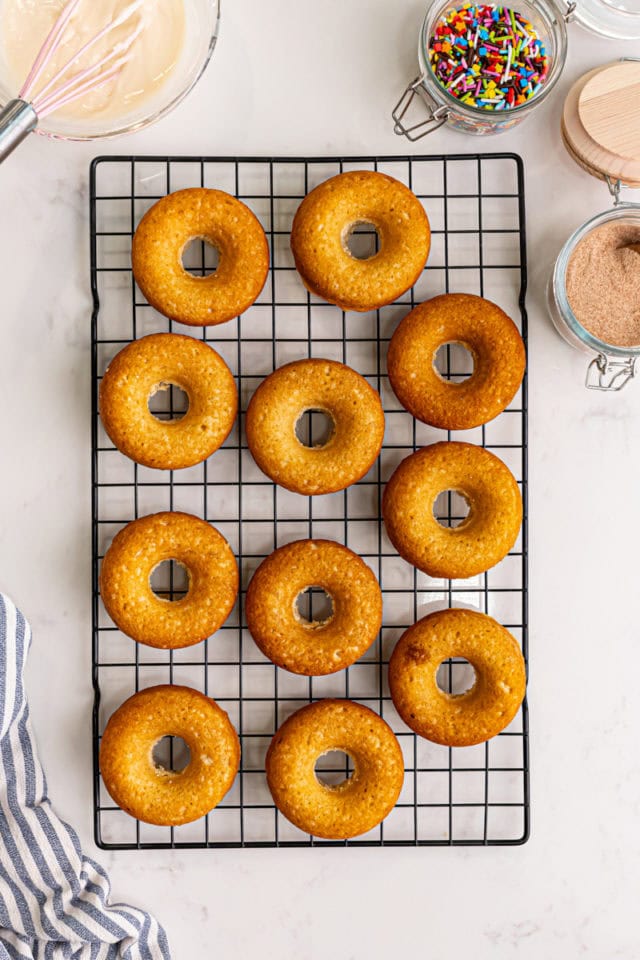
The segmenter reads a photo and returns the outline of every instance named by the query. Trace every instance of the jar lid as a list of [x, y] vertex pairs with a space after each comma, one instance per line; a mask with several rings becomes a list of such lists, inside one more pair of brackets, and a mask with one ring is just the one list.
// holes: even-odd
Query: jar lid
[[573, 19], [591, 32], [608, 38], [628, 40], [635, 40], [640, 39], [640, 0], [576, 0], [576, 5], [573, 14]]
[[640, 61], [622, 60], [600, 66], [583, 75], [572, 86], [565, 100], [562, 117], [562, 136], [566, 147], [573, 159], [588, 172], [596, 177], [618, 181], [632, 187], [640, 187]]

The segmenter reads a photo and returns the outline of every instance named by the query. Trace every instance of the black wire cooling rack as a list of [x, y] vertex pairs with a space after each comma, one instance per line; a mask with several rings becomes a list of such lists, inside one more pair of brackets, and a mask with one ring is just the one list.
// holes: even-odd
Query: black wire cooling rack
[[[521, 158], [507, 153], [451, 156], [311, 158], [98, 157], [91, 166], [91, 234], [93, 417], [93, 632], [95, 835], [98, 846], [111, 849], [292, 846], [499, 845], [524, 843], [529, 829], [527, 705], [504, 732], [484, 745], [450, 749], [412, 735], [396, 714], [388, 692], [386, 669], [390, 653], [401, 632], [433, 608], [467, 605], [491, 614], [514, 634], [527, 655], [527, 438], [526, 381], [508, 410], [486, 426], [454, 435], [492, 450], [508, 464], [521, 486], [526, 514], [519, 542], [501, 564], [481, 576], [461, 581], [434, 580], [400, 560], [387, 538], [379, 515], [383, 485], [401, 459], [422, 445], [452, 436], [417, 422], [399, 406], [386, 377], [386, 345], [399, 320], [419, 301], [443, 292], [471, 292], [493, 299], [515, 319], [526, 338], [526, 267], [523, 171]], [[386, 415], [386, 436], [380, 459], [362, 481], [342, 493], [308, 499], [275, 486], [258, 471], [247, 449], [241, 419], [223, 447], [201, 466], [166, 473], [140, 467], [115, 450], [102, 429], [96, 408], [100, 377], [112, 357], [130, 340], [170, 329], [197, 336], [213, 344], [236, 374], [243, 411], [262, 378], [283, 363], [308, 356], [329, 357], [352, 365], [381, 393]], [[208, 817], [179, 828], [160, 828], [137, 822], [115, 806], [101, 783], [98, 765], [99, 742], [106, 720], [122, 701], [139, 689], [166, 681], [190, 685], [215, 698], [229, 714], [242, 739], [242, 766], [232, 791]], [[296, 274], [287, 241], [293, 215], [302, 197], [320, 181], [345, 169], [377, 169], [405, 182], [424, 203], [432, 226], [432, 250], [427, 267], [414, 288], [393, 305], [365, 314], [347, 313], [308, 294]], [[405, 784], [396, 808], [379, 827], [360, 838], [338, 843], [313, 839], [292, 826], [274, 807], [264, 778], [264, 756], [272, 735], [285, 718], [308, 701], [325, 697], [349, 697], [380, 712], [397, 734], [406, 760]], [[139, 645], [117, 631], [101, 604], [98, 582], [101, 558], [116, 532], [133, 518], [163, 509], [187, 510], [213, 523], [233, 545], [242, 573], [240, 602], [218, 634], [188, 649], [168, 653]], [[244, 316], [222, 326], [195, 330], [168, 321], [148, 305], [131, 277], [131, 237], [141, 216], [161, 195], [188, 186], [218, 187], [240, 197], [261, 219], [271, 246], [271, 272], [262, 295]], [[361, 555], [378, 576], [384, 596], [384, 620], [380, 636], [368, 653], [346, 671], [323, 678], [303, 678], [281, 670], [265, 659], [246, 630], [242, 601], [253, 570], [275, 547], [306, 536], [339, 540]], [[456, 346], [444, 348], [436, 360], [443, 375], [455, 380], [469, 374], [469, 354]], [[185, 251], [185, 266], [200, 276], [215, 269], [215, 253], [199, 240]], [[468, 663], [446, 662], [438, 677], [443, 688], [458, 693], [468, 687]], [[185, 591], [179, 569], [168, 563], [153, 576], [154, 589], [170, 597]], [[457, 496], [444, 494], [435, 506], [442, 523], [455, 525], [465, 513]], [[157, 416], [179, 416], [181, 399], [173, 389], [153, 398]], [[344, 756], [323, 758], [321, 775], [329, 782], [345, 778]], [[184, 759], [170, 738], [161, 744], [158, 761], [178, 770]], [[365, 231], [353, 240], [355, 254], [364, 255], [375, 237]], [[312, 594], [304, 598], [309, 611], [323, 601]], [[303, 427], [309, 437], [321, 427], [309, 419]]]

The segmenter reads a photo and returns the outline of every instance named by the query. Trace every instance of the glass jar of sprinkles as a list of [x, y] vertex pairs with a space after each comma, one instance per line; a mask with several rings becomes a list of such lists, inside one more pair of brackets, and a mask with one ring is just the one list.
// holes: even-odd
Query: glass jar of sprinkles
[[[570, 0], [565, 4], [560, 0], [510, 0], [503, 6], [493, 3], [433, 0], [427, 9], [418, 42], [419, 76], [409, 84], [392, 112], [395, 132], [414, 142], [446, 123], [461, 131], [478, 135], [498, 133], [511, 128], [531, 113], [551, 92], [563, 70], [567, 52], [567, 22], [574, 19], [586, 28], [603, 36], [634, 38], [640, 37], [640, 10], [629, 10], [627, 0]], [[419, 118], [411, 119], [410, 108], [416, 97], [426, 109]]]

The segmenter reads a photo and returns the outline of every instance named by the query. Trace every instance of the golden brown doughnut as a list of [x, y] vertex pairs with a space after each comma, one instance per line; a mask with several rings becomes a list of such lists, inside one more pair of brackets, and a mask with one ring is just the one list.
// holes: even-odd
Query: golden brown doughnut
[[[467, 578], [483, 572], [496, 564], [506, 556], [516, 541], [522, 521], [522, 499], [516, 480], [505, 464], [488, 450], [464, 442], [439, 442], [423, 448], [402, 461], [393, 474], [384, 491], [382, 509], [387, 534], [400, 555], [407, 561], [433, 577]], [[448, 490], [456, 491], [468, 502], [469, 515], [456, 528], [445, 528], [434, 518], [433, 507], [439, 494]]]
[[[297, 674], [316, 676], [334, 673], [351, 665], [371, 646], [378, 634], [382, 620], [382, 595], [376, 577], [363, 560], [345, 546], [326, 540], [301, 540], [286, 545], [276, 550], [262, 562], [251, 579], [247, 592], [245, 610], [248, 629], [262, 652], [277, 665]], [[296, 606], [297, 596], [311, 586], [323, 588], [333, 601], [333, 612], [327, 620], [310, 622], [301, 618]]]
[[[311, 292], [345, 310], [370, 311], [392, 302], [406, 292], [417, 280], [425, 266], [430, 248], [430, 230], [428, 218], [421, 203], [405, 185], [385, 174], [364, 170], [344, 173], [330, 178], [311, 191], [301, 203], [294, 217], [291, 235], [291, 246], [296, 266], [304, 283]], [[373, 224], [379, 239], [379, 251], [367, 259], [358, 259], [351, 254], [348, 245], [349, 236], [355, 226], [363, 223]]]
[[[526, 676], [525, 663], [517, 641], [509, 632], [492, 618], [482, 613], [466, 609], [448, 609], [429, 614], [407, 630], [398, 641], [389, 662], [389, 681], [392, 699], [402, 719], [415, 732], [433, 742], [449, 746], [467, 746], [483, 742], [496, 735], [507, 726], [515, 716], [525, 696]], [[436, 678], [440, 664], [450, 658], [464, 658], [473, 666], [476, 675], [474, 685], [467, 691], [458, 695], [446, 693], [438, 686]]]
[[[380, 716], [361, 704], [345, 700], [321, 700], [305, 706], [287, 719], [275, 734], [268, 751], [266, 761], [267, 782], [276, 805], [287, 819], [304, 832], [326, 839], [344, 839], [354, 837], [373, 829], [387, 816], [397, 802], [404, 780], [404, 760], [398, 741], [390, 728]], [[355, 770], [348, 779], [335, 786], [324, 784], [316, 777], [315, 764], [320, 757], [333, 750], [344, 752], [352, 758]]]
[[[389, 379], [394, 392], [404, 407], [418, 419], [435, 427], [451, 430], [471, 429], [487, 422], [503, 411], [513, 399], [523, 379], [526, 361], [524, 344], [515, 324], [499, 307], [487, 300], [471, 294], [444, 294], [418, 305], [402, 320], [390, 341], [387, 360]], [[450, 382], [441, 376], [435, 366], [436, 354], [441, 345], [458, 342], [471, 353], [474, 363], [473, 375], [461, 382]]]
[[[263, 289], [269, 270], [269, 251], [265, 233], [259, 221], [245, 204], [223, 191], [203, 188], [192, 188], [178, 191], [160, 199], [142, 218], [134, 235], [132, 247], [132, 261], [134, 277], [148, 302], [165, 316], [184, 324], [198, 326], [221, 324], [248, 310]], [[182, 265], [182, 256], [185, 248], [192, 239], [205, 239], [218, 251], [219, 261], [215, 273], [205, 277], [192, 276]]]
[[[161, 685], [142, 690], [125, 701], [109, 719], [100, 744], [100, 768], [105, 787], [117, 805], [138, 820], [157, 825], [175, 826], [191, 822], [205, 815], [219, 803], [231, 787], [239, 768], [240, 748], [238, 737], [226, 713], [211, 699], [188, 687], [173, 685]], [[190, 761], [182, 771], [174, 772], [155, 765], [152, 749], [166, 736], [182, 737], [190, 750]]]
[[[248, 446], [259, 468], [275, 482], [295, 492], [310, 495], [331, 493], [343, 489], [361, 479], [373, 465], [380, 451], [384, 434], [384, 416], [379, 396], [363, 377], [346, 365], [331, 360], [310, 359], [293, 362], [279, 368], [262, 382], [251, 399], [246, 416], [246, 433]], [[307, 447], [297, 439], [295, 429], [299, 418], [308, 410], [321, 410], [333, 421], [334, 429], [328, 441], [321, 446]]]
[[[162, 512], [133, 520], [117, 533], [103, 559], [100, 577], [100, 591], [105, 608], [119, 629], [136, 641], [161, 649], [174, 649], [193, 645], [212, 635], [227, 619], [235, 603], [239, 582], [237, 563], [229, 545], [223, 536], [207, 522], [189, 514], [178, 512]], [[161, 562], [172, 559], [185, 566], [189, 580], [189, 588], [185, 597], [172, 601], [155, 595], [149, 582], [153, 571]]]
[[[99, 403], [102, 422], [108, 435], [119, 450], [141, 465], [161, 469], [180, 469], [200, 463], [221, 446], [233, 426], [238, 406], [237, 390], [233, 376], [223, 359], [207, 344], [194, 338], [175, 334], [153, 334], [128, 344], [110, 363], [101, 382]], [[179, 420], [160, 421], [149, 410], [148, 401], [157, 391], [169, 388], [172, 384], [182, 389], [189, 399], [188, 412]]]

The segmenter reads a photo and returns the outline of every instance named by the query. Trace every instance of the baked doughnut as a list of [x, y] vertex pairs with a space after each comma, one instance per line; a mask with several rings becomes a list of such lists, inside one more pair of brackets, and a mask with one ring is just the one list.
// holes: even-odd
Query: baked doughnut
[[[345, 546], [326, 540], [301, 540], [280, 547], [262, 562], [251, 579], [246, 595], [245, 614], [248, 628], [261, 651], [277, 665], [297, 674], [316, 676], [334, 673], [351, 665], [371, 646], [378, 634], [382, 620], [382, 596], [376, 577], [363, 560]], [[296, 606], [297, 596], [311, 586], [322, 588], [331, 598], [334, 609], [327, 620], [309, 622], [301, 617]]]
[[[389, 682], [392, 699], [402, 719], [415, 732], [433, 742], [449, 746], [468, 746], [483, 742], [496, 735], [507, 726], [515, 716], [525, 696], [526, 674], [524, 660], [517, 642], [509, 632], [492, 618], [482, 613], [466, 609], [448, 609], [429, 614], [407, 630], [397, 643], [389, 662]], [[475, 670], [475, 682], [468, 691], [457, 695], [443, 692], [438, 685], [436, 678], [440, 664], [450, 658], [465, 658]]]
[[[156, 648], [174, 649], [193, 645], [212, 635], [226, 620], [236, 600], [239, 581], [237, 563], [229, 545], [223, 536], [207, 522], [189, 514], [178, 512], [163, 512], [139, 518], [129, 523], [117, 533], [104, 557], [100, 574], [100, 592], [106, 610], [120, 630], [136, 641]], [[190, 585], [186, 597], [171, 601], [154, 594], [150, 584], [151, 573], [161, 562], [173, 559], [186, 568]]]
[[[392, 302], [406, 292], [417, 280], [425, 266], [430, 248], [430, 230], [428, 218], [421, 203], [405, 185], [385, 174], [363, 170], [339, 174], [320, 184], [305, 197], [295, 214], [291, 235], [291, 245], [296, 267], [304, 283], [311, 292], [345, 310], [370, 311]], [[367, 259], [357, 259], [349, 250], [348, 241], [353, 228], [360, 224], [371, 224], [378, 234], [379, 251]]]
[[[135, 280], [149, 303], [168, 318], [188, 325], [199, 326], [220, 324], [234, 318], [249, 308], [263, 289], [269, 270], [269, 251], [265, 233], [259, 221], [247, 206], [233, 196], [219, 190], [192, 188], [178, 191], [160, 199], [141, 219], [134, 236], [132, 246], [132, 263]], [[192, 276], [182, 265], [182, 256], [185, 248], [192, 239], [203, 239], [215, 247], [219, 255], [218, 266], [214, 273], [205, 277]]]
[[[516, 541], [522, 521], [522, 499], [516, 480], [505, 464], [488, 450], [463, 442], [439, 442], [423, 448], [402, 461], [393, 474], [384, 491], [382, 509], [386, 530], [390, 540], [403, 558], [432, 577], [467, 578], [486, 571], [505, 557]], [[469, 504], [469, 515], [455, 528], [444, 528], [433, 515], [433, 506], [439, 494], [447, 490], [457, 491]]]
[[[191, 822], [205, 815], [219, 803], [231, 787], [239, 769], [240, 749], [238, 736], [227, 715], [212, 699], [189, 687], [173, 685], [161, 685], [142, 690], [125, 701], [110, 718], [101, 740], [99, 762], [105, 787], [117, 805], [133, 817], [154, 825], [175, 826]], [[167, 770], [154, 762], [153, 751], [156, 744], [166, 736], [181, 737], [190, 750], [189, 764], [179, 772]]]
[[[326, 359], [308, 359], [293, 362], [279, 368], [262, 382], [250, 401], [245, 422], [248, 447], [260, 469], [275, 482], [295, 492], [308, 495], [332, 493], [343, 489], [361, 479], [373, 465], [380, 451], [384, 434], [384, 416], [380, 397], [362, 376], [346, 365]], [[311, 410], [324, 412], [333, 422], [333, 433], [322, 446], [306, 447], [296, 436], [296, 425], [301, 416]]]
[[[367, 707], [347, 700], [322, 700], [307, 705], [288, 718], [277, 731], [270, 745], [266, 760], [267, 782], [275, 803], [284, 816], [305, 833], [328, 839], [346, 839], [365, 833], [379, 824], [393, 808], [400, 794], [404, 777], [403, 755], [395, 735], [383, 719]], [[355, 770], [348, 779], [335, 786], [324, 784], [316, 777], [315, 764], [320, 757], [332, 751], [341, 751], [351, 756]]]
[[[150, 335], [129, 344], [119, 352], [109, 365], [101, 382], [99, 403], [101, 419], [108, 435], [119, 450], [138, 463], [148, 467], [163, 469], [178, 469], [192, 466], [204, 460], [220, 447], [230, 432], [236, 417], [238, 402], [236, 385], [232, 373], [222, 358], [206, 343], [187, 336], [163, 333]], [[161, 421], [149, 411], [149, 400], [156, 392], [169, 388], [172, 384], [182, 389], [189, 399], [188, 412], [180, 419]]]
[[[524, 344], [515, 324], [499, 307], [487, 300], [471, 294], [444, 294], [418, 305], [402, 320], [390, 341], [387, 362], [390, 383], [401, 404], [419, 420], [436, 427], [449, 430], [465, 430], [484, 424], [502, 412], [513, 399], [523, 379], [526, 361]], [[458, 342], [471, 353], [474, 363], [473, 375], [461, 382], [446, 381], [439, 373], [435, 365], [436, 354], [441, 345]]]

